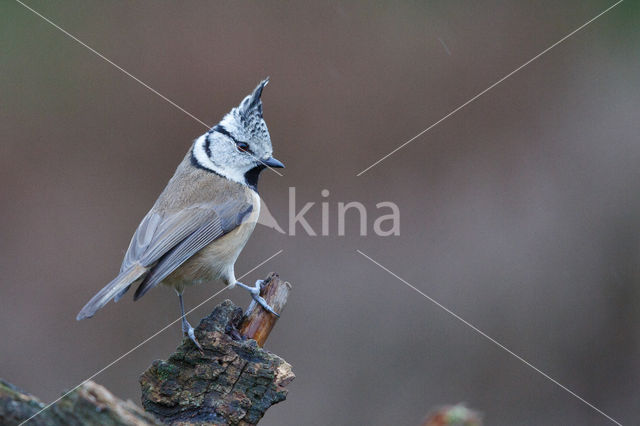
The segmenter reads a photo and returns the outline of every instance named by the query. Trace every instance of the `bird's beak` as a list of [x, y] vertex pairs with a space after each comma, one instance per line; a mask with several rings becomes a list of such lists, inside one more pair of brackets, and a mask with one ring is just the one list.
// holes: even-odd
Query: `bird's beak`
[[272, 157], [270, 157], [265, 160], [262, 161], [262, 164], [272, 168], [285, 168], [284, 164], [280, 161]]

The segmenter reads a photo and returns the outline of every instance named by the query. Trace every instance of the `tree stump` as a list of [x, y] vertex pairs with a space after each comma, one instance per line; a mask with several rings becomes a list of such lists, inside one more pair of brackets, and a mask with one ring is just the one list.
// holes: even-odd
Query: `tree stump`
[[[253, 330], [263, 344], [277, 318], [260, 307], [249, 308], [247, 316], [243, 318], [242, 310], [226, 299], [207, 317], [202, 320], [194, 332], [202, 348], [202, 352], [186, 337], [178, 350], [165, 361], [154, 361], [151, 367], [140, 377], [143, 407], [162, 421], [174, 425], [256, 425], [270, 406], [284, 400], [287, 394], [286, 387], [295, 377], [289, 364], [281, 358], [262, 349], [256, 340], [248, 339], [238, 330]], [[280, 281], [276, 274], [271, 274], [263, 286], [262, 296], [279, 313], [284, 306], [290, 285]]]
[[[261, 348], [278, 318], [258, 307], [250, 307], [245, 318], [241, 309], [227, 299], [214, 309], [212, 313], [201, 321], [195, 332], [203, 351], [199, 349], [187, 338], [166, 361], [156, 360], [140, 377], [144, 411], [132, 402], [120, 400], [103, 387], [89, 380], [49, 408], [36, 398], [0, 379], [0, 425], [18, 425], [27, 420], [29, 426], [71, 426], [93, 424], [120, 426], [146, 426], [166, 424], [179, 425], [256, 425], [270, 406], [285, 399], [287, 395], [286, 387], [295, 377], [289, 364], [281, 358]], [[278, 313], [282, 312], [291, 286], [281, 280], [273, 272], [264, 282], [261, 295]]]

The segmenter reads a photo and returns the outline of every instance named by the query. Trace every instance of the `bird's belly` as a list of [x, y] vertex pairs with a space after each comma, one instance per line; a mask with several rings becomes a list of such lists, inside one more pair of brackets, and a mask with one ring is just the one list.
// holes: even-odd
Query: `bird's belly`
[[179, 290], [183, 289], [185, 286], [203, 283], [218, 279], [222, 279], [227, 285], [236, 283], [226, 282], [234, 279], [234, 264], [255, 227], [256, 221], [249, 219], [233, 230], [202, 249], [169, 275], [162, 283], [166, 285], [172, 286]]

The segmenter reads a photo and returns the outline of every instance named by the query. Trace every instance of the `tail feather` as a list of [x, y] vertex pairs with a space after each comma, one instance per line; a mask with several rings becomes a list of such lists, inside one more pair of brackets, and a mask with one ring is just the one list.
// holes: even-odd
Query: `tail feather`
[[123, 271], [113, 280], [97, 293], [82, 309], [75, 319], [80, 320], [92, 317], [95, 313], [121, 292], [147, 272], [147, 268], [139, 264], [135, 264]]
[[130, 288], [133, 283], [128, 285], [117, 294], [113, 299], [114, 302], [118, 302]]

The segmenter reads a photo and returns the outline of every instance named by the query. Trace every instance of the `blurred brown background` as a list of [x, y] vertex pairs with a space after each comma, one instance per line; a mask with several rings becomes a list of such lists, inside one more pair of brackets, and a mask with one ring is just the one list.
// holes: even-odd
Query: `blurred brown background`
[[[633, 1], [625, 2], [487, 94], [360, 177], [355, 174], [611, 5], [614, 1], [471, 1], [303, 3], [139, 2], [37, 1], [27, 3], [204, 121], [214, 124], [265, 76], [272, 76], [263, 101], [276, 156], [288, 165], [282, 178], [266, 170], [261, 181], [261, 194], [279, 223], [287, 226], [289, 186], [296, 186], [297, 203], [321, 202], [320, 190], [330, 189], [332, 237], [309, 237], [299, 228], [295, 238], [259, 226], [235, 267], [238, 276], [282, 248], [285, 252], [244, 279], [250, 283], [274, 270], [295, 285], [289, 305], [266, 346], [292, 363], [296, 376], [287, 401], [268, 411], [264, 425], [335, 424], [416, 425], [433, 406], [463, 401], [482, 412], [487, 425], [610, 424], [605, 418], [465, 326], [354, 251], [359, 248], [621, 422], [633, 425], [640, 416], [640, 235], [639, 6]], [[134, 304], [130, 298], [108, 306], [91, 320], [76, 323], [75, 316], [84, 303], [116, 274], [133, 230], [156, 198], [194, 138], [206, 129], [18, 4], [8, 0], [0, 4], [0, 323], [0, 376], [48, 401], [83, 380], [178, 316], [178, 302], [170, 289], [158, 288]], [[166, 357], [181, 340], [178, 324], [95, 378], [120, 396], [139, 401], [138, 375], [155, 359]], [[402, 209], [400, 237], [359, 237], [356, 216], [350, 216], [345, 238], [336, 236], [337, 203], [356, 200], [370, 208], [370, 231], [379, 201], [393, 201]], [[244, 290], [226, 291], [190, 316], [194, 324], [225, 297], [246, 306], [250, 298]], [[188, 290], [185, 303], [192, 307], [222, 287], [216, 283]], [[318, 203], [306, 218], [319, 231], [322, 216]]]

